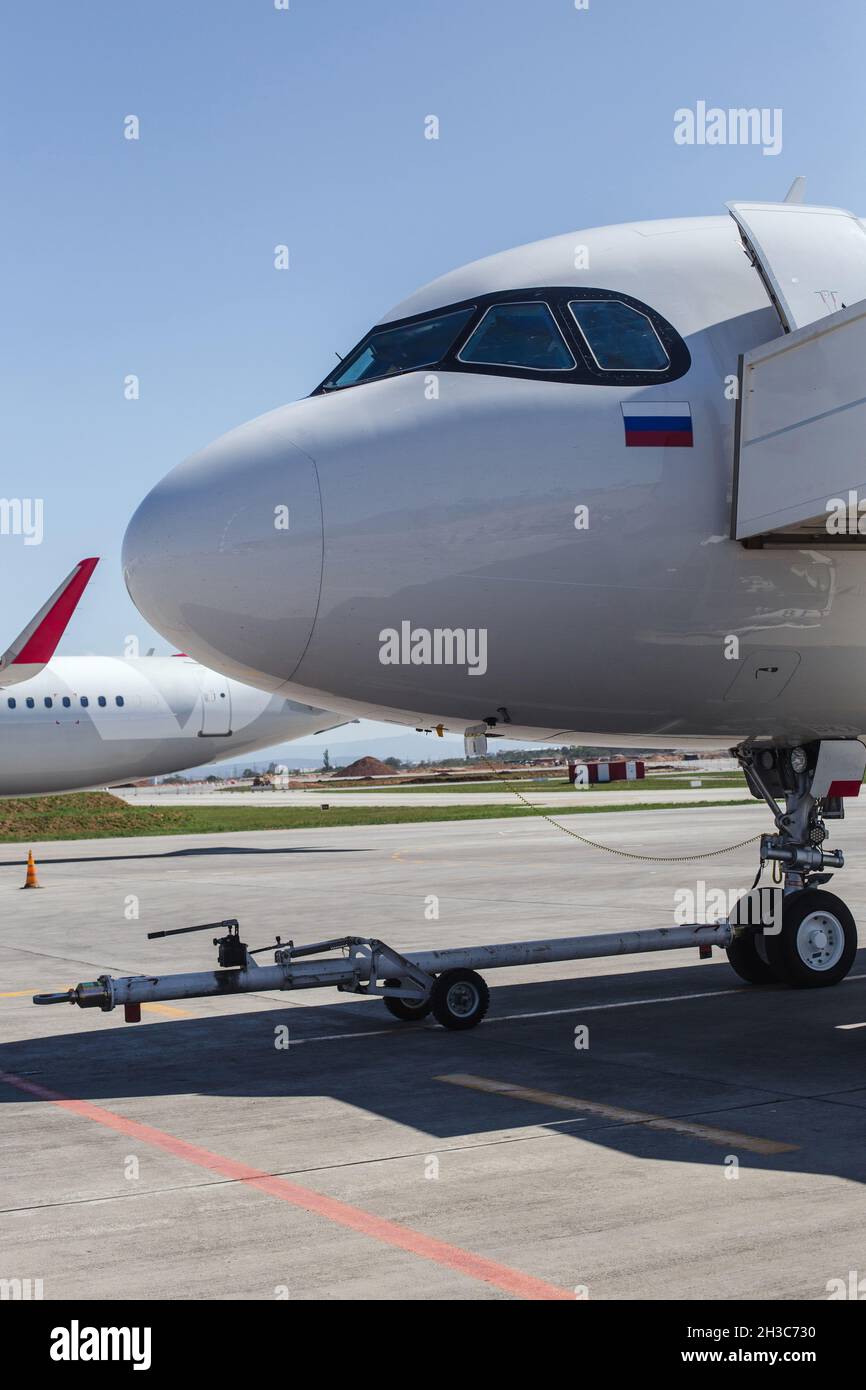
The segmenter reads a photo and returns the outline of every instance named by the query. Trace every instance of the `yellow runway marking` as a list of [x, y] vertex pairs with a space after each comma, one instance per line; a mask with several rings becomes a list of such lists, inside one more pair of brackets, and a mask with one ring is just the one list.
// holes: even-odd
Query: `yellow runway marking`
[[410, 859], [405, 857], [407, 852], [404, 850], [395, 850], [390, 857], [392, 860], [408, 865], [429, 867], [428, 861], [421, 859]]
[[[192, 1017], [190, 1011], [161, 1003], [142, 1003], [142, 1009], [178, 1017]], [[32, 996], [38, 992], [32, 989], [0, 993], [0, 999]], [[61, 986], [56, 992], [64, 992], [69, 986]]]
[[514, 1099], [528, 1101], [563, 1110], [595, 1115], [620, 1123], [644, 1125], [654, 1130], [667, 1130], [694, 1137], [730, 1148], [738, 1148], [764, 1155], [770, 1155], [796, 1151], [800, 1146], [757, 1137], [677, 1118], [668, 1118], [606, 1104], [498, 1081], [469, 1074], [449, 1074], [435, 1077], [436, 1080]]
[[[28, 989], [3, 993], [0, 993], [0, 998], [12, 998], [28, 996], [32, 997], [36, 993], [49, 991], [42, 991], [31, 989]], [[53, 992], [59, 993], [68, 990], [72, 986], [64, 985], [58, 987]]]

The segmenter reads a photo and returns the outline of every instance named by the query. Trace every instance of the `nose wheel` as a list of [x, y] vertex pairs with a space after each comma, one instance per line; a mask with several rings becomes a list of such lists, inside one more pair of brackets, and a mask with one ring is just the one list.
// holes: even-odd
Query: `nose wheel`
[[857, 949], [857, 928], [851, 912], [840, 898], [826, 890], [808, 889], [785, 896], [781, 933], [763, 936], [768, 964], [776, 979], [794, 987], [810, 988], [834, 985], [845, 977], [853, 964]]
[[737, 937], [726, 949], [728, 962], [739, 977], [748, 983], [755, 984], [768, 984], [776, 981], [777, 977], [767, 958], [765, 941], [760, 932], [756, 932]]

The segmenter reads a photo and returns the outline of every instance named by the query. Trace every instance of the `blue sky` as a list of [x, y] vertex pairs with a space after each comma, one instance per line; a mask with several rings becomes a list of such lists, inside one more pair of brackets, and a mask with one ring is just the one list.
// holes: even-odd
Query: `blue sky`
[[[44, 541], [36, 547], [0, 534], [3, 646], [79, 557], [96, 552], [104, 557], [61, 650], [120, 653], [127, 633], [167, 651], [126, 599], [118, 561], [125, 524], [144, 492], [176, 462], [226, 429], [309, 390], [382, 313], [416, 287], [453, 266], [511, 245], [600, 223], [719, 212], [727, 199], [781, 198], [796, 173], [808, 175], [808, 200], [866, 210], [866, 125], [861, 86], [866, 12], [860, 0], [818, 6], [807, 0], [731, 0], [714, 5], [687, 0], [592, 0], [583, 12], [570, 0], [291, 0], [288, 12], [266, 0], [150, 0], [140, 3], [46, 1], [7, 9], [0, 66], [4, 286], [0, 345], [2, 496], [44, 498]], [[707, 105], [782, 108], [783, 150], [767, 157], [758, 146], [680, 146], [673, 140], [674, 110]], [[273, 247], [290, 246], [291, 270], [273, 270]], [[124, 116], [140, 117], [140, 140], [123, 139]], [[124, 377], [140, 378], [140, 400], [124, 400]], [[424, 139], [424, 119], [439, 118], [440, 139]]]

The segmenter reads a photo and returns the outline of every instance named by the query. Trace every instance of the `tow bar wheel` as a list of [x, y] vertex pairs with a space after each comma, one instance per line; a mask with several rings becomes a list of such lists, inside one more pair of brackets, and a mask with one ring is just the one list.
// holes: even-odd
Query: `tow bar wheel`
[[[387, 1010], [396, 1018], [401, 1021], [421, 1021], [429, 1015], [431, 1007], [429, 998], [418, 1003], [397, 997], [386, 996], [383, 1001]], [[396, 979], [386, 979], [385, 984], [389, 987], [399, 987], [401, 982]]]
[[472, 1028], [481, 1022], [489, 1008], [489, 990], [483, 978], [475, 971], [463, 968], [457, 968], [444, 972], [437, 977], [431, 990], [430, 1003], [433, 1015], [443, 1027], [459, 1030]]
[[842, 900], [831, 893], [815, 889], [808, 889], [785, 897], [781, 934], [764, 934], [768, 963], [779, 980], [796, 987], [821, 987], [835, 984], [845, 977], [853, 964], [857, 948], [857, 930], [852, 914]]

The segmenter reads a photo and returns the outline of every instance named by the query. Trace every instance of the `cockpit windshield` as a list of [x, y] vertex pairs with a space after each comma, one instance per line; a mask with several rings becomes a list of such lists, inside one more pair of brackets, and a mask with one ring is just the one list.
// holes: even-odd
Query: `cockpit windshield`
[[448, 351], [475, 311], [472, 306], [400, 327], [379, 329], [373, 333], [323, 382], [321, 390], [334, 390], [437, 364]]

